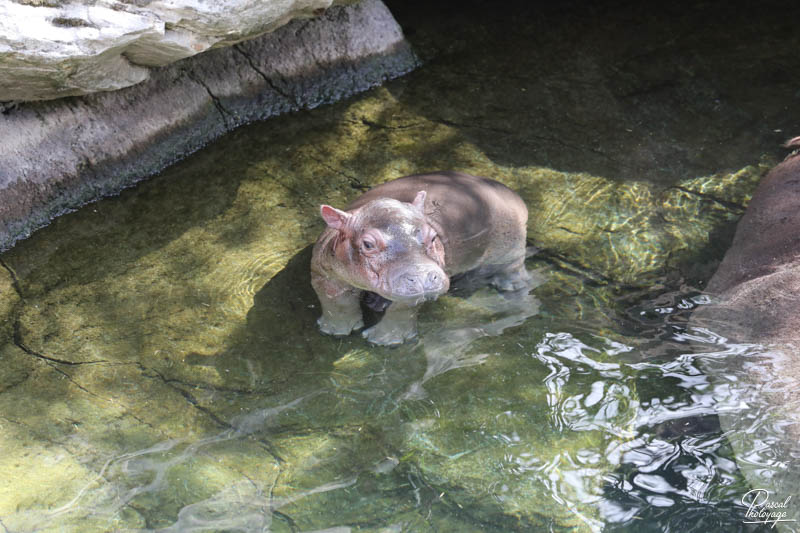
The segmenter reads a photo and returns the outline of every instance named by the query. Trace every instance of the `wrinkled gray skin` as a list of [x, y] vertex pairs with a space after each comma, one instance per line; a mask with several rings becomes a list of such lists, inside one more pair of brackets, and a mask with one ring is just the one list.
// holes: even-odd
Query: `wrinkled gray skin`
[[473, 275], [504, 291], [520, 290], [528, 286], [529, 276], [524, 267], [527, 209], [521, 198], [506, 186], [489, 179], [451, 172], [402, 177], [375, 187], [357, 199], [344, 211], [323, 204], [321, 213], [328, 226], [315, 244], [311, 264], [312, 284], [320, 300], [323, 312], [317, 323], [324, 334], [347, 335], [363, 326], [360, 299], [363, 291], [374, 292], [391, 302], [380, 322], [362, 333], [370, 342], [381, 345], [400, 344], [417, 336], [417, 308], [422, 302], [435, 299], [449, 289], [451, 277], [461, 274]]

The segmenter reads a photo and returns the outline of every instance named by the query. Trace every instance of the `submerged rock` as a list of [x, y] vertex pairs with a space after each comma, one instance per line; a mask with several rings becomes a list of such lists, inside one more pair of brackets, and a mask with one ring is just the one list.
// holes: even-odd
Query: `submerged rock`
[[[745, 214], [740, 222], [732, 245], [719, 268], [709, 283], [707, 291], [720, 297], [720, 303], [699, 314], [716, 332], [732, 338], [753, 342], [791, 344], [800, 347], [800, 315], [796, 314], [800, 291], [800, 167], [800, 152], [795, 152], [770, 172], [759, 185]], [[792, 140], [792, 146], [800, 148], [800, 137]]]
[[153, 70], [148, 81], [123, 90], [49, 102], [33, 102], [3, 109], [0, 119], [0, 247], [5, 248], [58, 215], [105, 195], [112, 194], [190, 153], [229, 130], [247, 122], [335, 101], [400, 75], [416, 67], [417, 61], [391, 14], [379, 0], [368, 0], [351, 6], [332, 8], [319, 18], [295, 21], [268, 35]]
[[[796, 151], [773, 169], [760, 183], [745, 214], [739, 223], [733, 243], [707, 288], [716, 300], [710, 305], [702, 307], [693, 315], [693, 325], [723, 337], [718, 342], [729, 350], [738, 342], [743, 349], [752, 344], [761, 345], [746, 352], [757, 351], [757, 359], [747, 353], [718, 361], [710, 360], [706, 366], [718, 392], [722, 391], [729, 409], [720, 411], [721, 426], [729, 432], [742, 469], [754, 488], [770, 491], [769, 500], [775, 502], [792, 496], [800, 482], [800, 372], [800, 316], [797, 311], [800, 298], [800, 152]], [[793, 521], [800, 520], [800, 505], [793, 502], [785, 510], [790, 522], [777, 524], [792, 532]], [[788, 143], [789, 147], [800, 148], [799, 136]], [[778, 470], [778, 475], [774, 474], [769, 466]]]

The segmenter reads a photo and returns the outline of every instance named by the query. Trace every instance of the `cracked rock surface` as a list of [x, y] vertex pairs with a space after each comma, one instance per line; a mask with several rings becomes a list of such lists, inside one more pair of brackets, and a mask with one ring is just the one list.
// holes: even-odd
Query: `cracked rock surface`
[[[718, 17], [639, 8], [653, 31], [629, 26], [630, 10], [554, 9], [532, 12], [528, 2], [515, 3], [516, 15], [428, 3], [399, 2], [392, 6], [426, 63], [414, 73], [346, 101], [241, 127], [140, 185], [66, 215], [0, 255], [0, 474], [16, 483], [0, 485], [0, 531], [182, 531], [201, 525], [211, 531], [509, 531], [594, 531], [603, 526], [604, 480], [633, 466], [623, 460], [645, 394], [691, 402], [694, 389], [681, 389], [660, 375], [637, 380], [624, 355], [660, 342], [660, 321], [650, 339], [619, 326], [634, 301], [704, 282], [717, 265], [759, 179], [778, 158], [784, 130], [800, 126], [784, 109], [796, 99], [793, 80], [757, 80], [798, 67], [796, 53], [773, 53], [798, 40], [794, 31], [768, 33], [785, 16], [773, 10], [756, 17], [735, 5]], [[420, 312], [420, 343], [395, 349], [370, 347], [357, 334], [339, 339], [320, 335], [314, 324], [320, 310], [309, 281], [310, 246], [322, 230], [318, 204], [345, 205], [366, 188], [392, 178], [437, 169], [454, 169], [498, 179], [519, 191], [530, 209], [529, 239], [543, 250], [528, 262], [542, 280], [530, 299], [511, 305], [489, 290], [463, 298], [447, 294]], [[214, 128], [241, 111], [212, 77], [191, 85], [206, 101]], [[225, 61], [249, 64], [256, 42], [239, 44]], [[708, 501], [675, 501], [678, 514], [718, 503], [712, 492]], [[713, 517], [729, 531], [741, 524], [741, 517], [721, 510]], [[589, 404], [585, 396], [598, 380], [612, 385]], [[740, 30], [736, 48], [722, 48], [733, 24]], [[282, 78], [264, 71], [276, 93], [287, 90]], [[696, 15], [706, 33], [684, 31]], [[530, 55], [509, 59], [508, 50], [524, 47]], [[573, 418], [560, 417], [562, 406], [574, 406]], [[742, 478], [726, 470], [734, 488]], [[679, 32], [690, 41], [663, 39]]]

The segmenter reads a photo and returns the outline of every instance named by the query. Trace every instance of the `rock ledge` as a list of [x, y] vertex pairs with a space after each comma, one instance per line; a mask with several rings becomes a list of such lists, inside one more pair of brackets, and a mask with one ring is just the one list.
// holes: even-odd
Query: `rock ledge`
[[229, 46], [274, 30], [295, 18], [320, 14], [332, 5], [331, 0], [218, 0], [214, 1], [190, 0], [122, 0], [0, 0], [0, 101], [18, 100], [23, 101], [50, 99], [124, 88], [143, 81], [150, 76], [150, 67], [164, 66], [215, 47]]
[[184, 157], [233, 128], [252, 121], [340, 100], [410, 71], [419, 64], [390, 12], [380, 0], [366, 0], [356, 4], [331, 8], [318, 18], [296, 20], [267, 35], [151, 70], [150, 79], [126, 89], [83, 96], [0, 107], [0, 213], [0, 249], [4, 249], [61, 214], [100, 197], [114, 193]]

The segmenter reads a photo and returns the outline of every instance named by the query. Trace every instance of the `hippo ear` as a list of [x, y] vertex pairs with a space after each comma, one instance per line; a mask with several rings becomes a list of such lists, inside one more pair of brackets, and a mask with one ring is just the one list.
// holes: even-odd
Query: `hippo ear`
[[351, 215], [344, 211], [340, 210], [328, 205], [321, 205], [320, 209], [321, 215], [329, 227], [336, 229], [342, 229]]
[[427, 194], [425, 190], [422, 190], [417, 193], [412, 203], [415, 207], [419, 209], [424, 214], [424, 208], [426, 196]]

